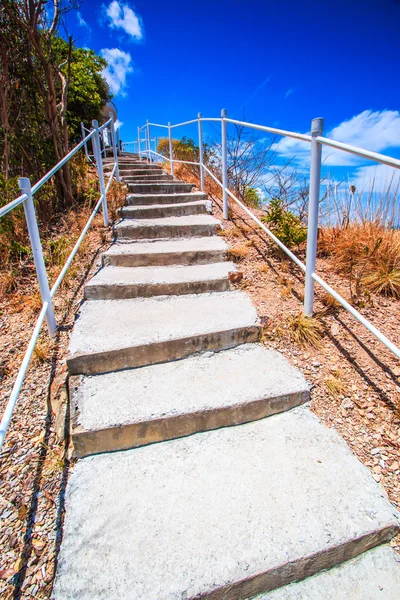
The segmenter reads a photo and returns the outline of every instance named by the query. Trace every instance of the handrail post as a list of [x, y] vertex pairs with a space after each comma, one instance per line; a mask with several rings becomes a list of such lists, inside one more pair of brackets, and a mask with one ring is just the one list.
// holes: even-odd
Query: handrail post
[[198, 131], [199, 147], [199, 151], [200, 173], [200, 179], [201, 189], [204, 193], [205, 188], [204, 181], [204, 175], [203, 156], [203, 152], [202, 129], [202, 124], [201, 117], [202, 119], [202, 115], [199, 111], [198, 116]]
[[93, 146], [96, 163], [100, 186], [100, 190], [102, 197], [103, 217], [105, 226], [109, 226], [108, 212], [106, 192], [104, 180], [104, 174], [103, 170], [101, 150], [100, 143], [100, 137], [98, 127], [98, 121], [93, 119], [92, 125], [95, 130], [95, 133], [93, 137]]
[[148, 119], [147, 121], [147, 129], [146, 127], [147, 135], [147, 140], [148, 156], [148, 160], [150, 164], [152, 163], [151, 152], [151, 144], [150, 131], [150, 127]]
[[[88, 150], [87, 144], [85, 141], [84, 148], [85, 154], [88, 161], [90, 160]], [[86, 134], [83, 122], [81, 122], [82, 139], [85, 139], [86, 135]]]
[[312, 276], [315, 270], [316, 262], [318, 227], [318, 220], [320, 193], [320, 181], [321, 165], [322, 145], [318, 143], [316, 138], [323, 134], [324, 122], [323, 118], [312, 119], [311, 132], [312, 139], [311, 144], [310, 170], [309, 193], [307, 242], [306, 265], [304, 303], [304, 316], [312, 316], [313, 312], [314, 292], [314, 281]]
[[32, 251], [39, 285], [42, 302], [47, 302], [48, 306], [46, 314], [47, 325], [50, 336], [54, 337], [57, 327], [54, 312], [46, 270], [41, 242], [33, 200], [30, 181], [29, 178], [23, 177], [18, 179], [18, 183], [20, 190], [28, 196], [23, 204]]
[[168, 124], [168, 130], [169, 144], [169, 148], [170, 166], [170, 171], [172, 176], [174, 176], [174, 171], [173, 152], [172, 133], [171, 123], [169, 121]]
[[110, 124], [112, 143], [113, 149], [113, 153], [114, 161], [116, 165], [116, 168], [115, 173], [117, 182], [120, 183], [120, 178], [118, 161], [118, 157], [116, 143], [116, 136], [114, 123], [113, 118], [113, 113], [111, 112], [109, 113], [111, 120], [111, 124]]
[[228, 187], [228, 178], [227, 155], [227, 126], [226, 121], [227, 113], [226, 109], [222, 109], [221, 114], [221, 135], [222, 157], [222, 172], [223, 194], [223, 218], [228, 220], [229, 214], [229, 209], [227, 189]]
[[141, 131], [140, 133], [140, 128], [138, 125], [137, 129], [138, 133], [138, 149], [139, 161], [142, 162], [141, 147], [141, 141], [140, 137]]

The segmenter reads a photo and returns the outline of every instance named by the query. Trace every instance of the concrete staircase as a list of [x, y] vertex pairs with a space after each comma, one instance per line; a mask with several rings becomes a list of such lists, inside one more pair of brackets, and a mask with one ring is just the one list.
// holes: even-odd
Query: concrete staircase
[[400, 595], [400, 567], [396, 556], [386, 543], [398, 532], [398, 516], [369, 471], [359, 463], [337, 433], [324, 427], [304, 404], [309, 398], [309, 387], [302, 374], [277, 352], [259, 343], [259, 320], [247, 294], [230, 289], [229, 274], [236, 267], [226, 259], [227, 245], [217, 234], [221, 224], [209, 214], [210, 203], [204, 193], [193, 191], [192, 185], [172, 180], [157, 166], [141, 162], [133, 155], [120, 157], [121, 171], [130, 191], [115, 230], [116, 241], [103, 256], [103, 266], [85, 287], [85, 299], [71, 336], [68, 364], [70, 375], [71, 433], [78, 460], [67, 486], [64, 534], [53, 593], [54, 600], [168, 600], [305, 599], [397, 599]]

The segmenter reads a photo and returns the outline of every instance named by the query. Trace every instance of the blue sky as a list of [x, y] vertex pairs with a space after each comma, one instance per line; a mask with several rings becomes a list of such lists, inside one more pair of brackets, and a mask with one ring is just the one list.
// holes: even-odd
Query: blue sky
[[[400, 53], [400, 0], [248, 0], [132, 1], [106, 0], [102, 3], [92, 0], [84, 0], [79, 10], [68, 14], [67, 27], [78, 45], [90, 47], [107, 59], [111, 65], [106, 74], [114, 93], [124, 142], [136, 138], [136, 127], [148, 119], [161, 123], [184, 121], [195, 117], [200, 110], [204, 116], [219, 116], [221, 108], [227, 108], [229, 116], [297, 131], [309, 132], [312, 117], [325, 117], [325, 132], [332, 137], [390, 155], [400, 157], [400, 87], [398, 60]], [[373, 169], [361, 160], [341, 153], [327, 153], [324, 158], [326, 167], [340, 178], [347, 172], [358, 181]], [[283, 141], [277, 149], [283, 159], [294, 154], [299, 165], [307, 165], [308, 150], [297, 143]], [[196, 128], [181, 130], [181, 134], [196, 136]], [[387, 168], [379, 167], [380, 177], [387, 177]]]

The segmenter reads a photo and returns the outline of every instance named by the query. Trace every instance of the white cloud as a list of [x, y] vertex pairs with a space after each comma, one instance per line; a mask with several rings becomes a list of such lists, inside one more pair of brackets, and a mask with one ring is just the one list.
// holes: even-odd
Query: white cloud
[[113, 48], [111, 49], [105, 48], [100, 51], [101, 56], [107, 61], [108, 65], [103, 71], [103, 75], [108, 83], [111, 91], [115, 95], [125, 96], [126, 79], [128, 74], [133, 72], [132, 60], [130, 54], [121, 50], [118, 48]]
[[[400, 112], [388, 110], [376, 111], [366, 110], [361, 113], [342, 123], [325, 134], [329, 138], [376, 152], [381, 152], [400, 147]], [[296, 161], [304, 165], [309, 164], [310, 144], [289, 138], [283, 138], [281, 142], [275, 144], [273, 149], [286, 159], [296, 157]], [[359, 157], [323, 146], [323, 164], [329, 166], [354, 166], [361, 165], [366, 161]]]
[[110, 28], [121, 29], [134, 39], [138, 40], [138, 41], [142, 39], [143, 35], [141, 20], [129, 6], [129, 5], [118, 2], [118, 0], [113, 0], [106, 9], [106, 14], [109, 20]]
[[294, 89], [293, 88], [289, 88], [286, 92], [284, 97], [285, 99], [289, 96], [294, 92]]
[[117, 119], [114, 124], [114, 126], [116, 130], [121, 128], [122, 127], [124, 123], [117, 118]]
[[78, 11], [76, 14], [77, 17], [78, 25], [91, 31], [91, 29], [90, 27], [84, 19], [81, 14], [82, 13]]
[[378, 164], [380, 165], [372, 165], [358, 168], [355, 174], [351, 179], [351, 184], [355, 185], [356, 188], [359, 193], [366, 192], [387, 193], [398, 194], [400, 191], [400, 173], [398, 169], [392, 168], [386, 165]]

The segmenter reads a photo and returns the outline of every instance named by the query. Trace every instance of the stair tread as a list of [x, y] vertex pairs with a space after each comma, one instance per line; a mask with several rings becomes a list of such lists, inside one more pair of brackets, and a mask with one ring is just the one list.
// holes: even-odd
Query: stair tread
[[155, 194], [131, 193], [127, 194], [127, 200], [134, 199], [138, 199], [138, 200], [146, 198], [150, 195], [157, 197], [157, 196], [166, 197], [172, 201], [179, 198], [185, 198], [185, 199], [189, 196], [196, 200], [197, 198], [202, 199], [208, 198], [204, 192], [195, 191], [193, 192], [179, 193], [179, 192], [172, 194]]
[[151, 298], [140, 298], [121, 300], [99, 300], [95, 302], [84, 302], [80, 309], [80, 314], [74, 326], [70, 339], [70, 357], [76, 355], [106, 352], [129, 347], [134, 347], [203, 334], [229, 330], [233, 328], [254, 326], [258, 322], [256, 310], [247, 294], [239, 291], [197, 294], [183, 296], [163, 296]]
[[354, 556], [389, 539], [399, 528], [393, 508], [367, 469], [356, 459], [338, 433], [323, 426], [315, 416], [303, 407], [248, 424], [216, 430], [137, 449], [88, 457], [78, 462], [68, 482], [64, 531], [54, 590], [54, 600], [105, 598], [112, 600], [127, 598], [158, 600], [209, 598], [243, 598], [284, 585]]
[[106, 266], [98, 271], [86, 285], [86, 287], [101, 285], [110, 285], [114, 286], [147, 283], [170, 283], [203, 281], [227, 278], [229, 273], [236, 270], [235, 264], [230, 262], [215, 263], [196, 265], [173, 265], [154, 267], [140, 267]]
[[379, 600], [397, 600], [400, 596], [400, 557], [390, 546], [385, 545], [368, 551], [357, 557], [329, 570], [265, 594], [258, 595], [252, 600]]
[[127, 227], [131, 228], [149, 226], [179, 226], [202, 225], [216, 225], [220, 224], [220, 221], [211, 215], [186, 215], [184, 216], [175, 216], [135, 220], [136, 219], [125, 218], [114, 226], [115, 229], [119, 229]]
[[210, 251], [227, 250], [228, 246], [221, 236], [211, 236], [209, 237], [195, 237], [174, 239], [137, 241], [126, 243], [114, 243], [104, 254], [112, 255], [125, 254], [141, 254], [174, 253], [178, 253], [192, 251]]
[[193, 200], [195, 201], [186, 202], [162, 204], [158, 204], [144, 205], [136, 204], [133, 206], [129, 205], [122, 207], [122, 212], [132, 212], [142, 210], [146, 210], [150, 211], [154, 209], [182, 208], [188, 207], [203, 206], [207, 206], [207, 200]]
[[289, 363], [283, 355], [260, 344], [245, 344], [233, 349], [199, 354], [177, 361], [93, 376], [81, 376], [72, 397], [73, 410], [78, 412], [76, 423], [88, 432], [126, 424], [152, 421], [235, 406], [239, 406], [259, 400], [304, 393], [296, 404], [307, 399], [309, 387], [303, 375]]

